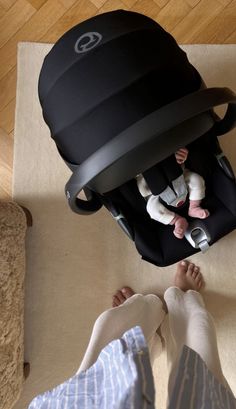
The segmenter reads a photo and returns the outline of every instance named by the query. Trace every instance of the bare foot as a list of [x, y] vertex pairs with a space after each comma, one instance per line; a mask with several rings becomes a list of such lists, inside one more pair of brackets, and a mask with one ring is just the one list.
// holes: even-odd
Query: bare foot
[[182, 217], [178, 217], [176, 222], [175, 223], [175, 228], [173, 234], [174, 232], [175, 237], [182, 239], [184, 236], [186, 229], [187, 231], [188, 223], [186, 219]]
[[207, 218], [210, 214], [208, 210], [206, 209], [204, 209], [200, 207], [196, 207], [192, 209], [190, 207], [188, 213], [188, 214], [190, 217], [203, 219]]
[[208, 210], [207, 209], [203, 209], [200, 205], [201, 204], [201, 200], [190, 200], [189, 203], [189, 209], [188, 214], [190, 217], [203, 219], [207, 218], [210, 214]]
[[173, 225], [175, 225], [175, 228], [173, 232], [176, 237], [180, 239], [182, 239], [184, 236], [186, 229], [187, 231], [188, 224], [187, 220], [184, 218], [178, 215], [175, 215], [175, 216], [171, 222], [170, 224]]
[[129, 298], [133, 295], [135, 294], [133, 290], [129, 287], [124, 287], [120, 290], [119, 290], [114, 294], [113, 299], [112, 307], [116, 307], [122, 304]]
[[189, 262], [185, 260], [186, 261], [182, 261], [178, 264], [177, 269], [174, 280], [174, 285], [184, 291], [191, 290], [200, 291], [203, 286], [204, 282], [202, 274], [200, 272], [200, 268], [194, 264]]

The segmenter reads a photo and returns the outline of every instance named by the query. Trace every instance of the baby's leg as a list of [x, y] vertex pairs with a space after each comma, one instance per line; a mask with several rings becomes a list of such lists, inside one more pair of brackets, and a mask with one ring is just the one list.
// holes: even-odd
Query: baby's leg
[[175, 225], [174, 234], [177, 238], [182, 239], [186, 230], [188, 226], [186, 219], [182, 217], [167, 209], [160, 201], [158, 196], [151, 195], [147, 203], [147, 211], [152, 219], [153, 219], [163, 224], [168, 225], [168, 224]]
[[205, 184], [204, 180], [201, 176], [186, 169], [184, 173], [185, 180], [188, 186], [189, 192], [189, 199], [190, 201], [188, 214], [192, 217], [197, 218], [203, 219], [208, 217], [210, 212], [206, 209], [201, 208], [200, 203], [201, 205], [201, 201], [205, 196]]

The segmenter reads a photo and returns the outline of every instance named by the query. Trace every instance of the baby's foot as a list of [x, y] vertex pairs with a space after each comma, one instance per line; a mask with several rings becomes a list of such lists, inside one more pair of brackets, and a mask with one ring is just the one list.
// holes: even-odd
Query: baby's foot
[[203, 286], [204, 282], [202, 274], [200, 272], [200, 268], [194, 264], [189, 262], [185, 260], [178, 263], [177, 269], [174, 280], [174, 285], [179, 288], [183, 291], [191, 290], [200, 291], [200, 290]]
[[117, 291], [113, 297], [113, 301], [112, 306], [115, 307], [116, 307], [122, 304], [129, 298], [133, 295], [135, 294], [133, 290], [129, 287], [123, 287], [122, 289]]
[[184, 236], [186, 229], [187, 231], [188, 223], [186, 219], [182, 217], [177, 215], [172, 221], [170, 224], [173, 225], [173, 224], [175, 225], [174, 234], [177, 238], [182, 239]]
[[202, 201], [196, 200], [191, 200], [190, 202], [188, 214], [190, 217], [204, 219], [208, 217], [210, 213], [209, 212], [207, 209], [203, 209], [200, 205], [200, 202]]

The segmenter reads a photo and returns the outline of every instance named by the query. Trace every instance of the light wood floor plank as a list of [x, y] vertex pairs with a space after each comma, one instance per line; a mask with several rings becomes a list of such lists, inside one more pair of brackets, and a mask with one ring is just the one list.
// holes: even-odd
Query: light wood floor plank
[[4, 64], [0, 64], [0, 80], [14, 67], [16, 63], [17, 49], [17, 43], [21, 41], [39, 41], [42, 37], [50, 28], [67, 10], [63, 5], [56, 0], [48, 0], [32, 18], [0, 49], [0, 61], [4, 61]]
[[155, 20], [166, 30], [170, 32], [172, 32], [175, 27], [185, 18], [192, 9], [185, 1], [179, 0], [170, 0], [166, 5], [157, 15]]
[[8, 72], [6, 76], [4, 76], [0, 82], [0, 111], [2, 111], [16, 95], [16, 81], [17, 71], [15, 66], [11, 71]]
[[97, 10], [93, 3], [87, 0], [81, 0], [78, 2], [63, 15], [48, 31], [40, 40], [44, 42], [55, 43], [57, 39], [63, 35], [67, 31], [75, 25], [82, 21], [87, 19], [91, 17], [96, 14]]
[[211, 21], [223, 10], [223, 6], [216, 0], [202, 0], [189, 12], [187, 17], [181, 23], [176, 26], [172, 32], [173, 35], [178, 42], [183, 44], [190, 43], [194, 42], [194, 38], [209, 25]]
[[0, 5], [4, 10], [8, 10], [16, 1], [17, 0], [0, 0]]
[[98, 9], [104, 5], [107, 0], [91, 0], [91, 1]]
[[224, 40], [224, 43], [231, 44], [235, 44], [236, 42], [236, 29], [231, 35]]
[[[138, 0], [123, 0], [123, 2], [128, 8], [132, 8], [137, 1]], [[145, 2], [144, 0], [143, 3]]]
[[217, 0], [224, 6], [225, 6], [231, 3], [233, 1], [231, 0]]
[[128, 10], [129, 8], [120, 0], [109, 0], [98, 10], [97, 14], [99, 14], [107, 12], [114, 10], [125, 9], [123, 10]]
[[136, 12], [143, 13], [148, 16], [154, 19], [156, 19], [157, 14], [159, 13], [161, 9], [160, 8], [154, 1], [146, 0], [138, 0], [135, 4], [131, 9], [131, 10]]
[[0, 130], [0, 142], [1, 146], [0, 155], [0, 163], [3, 162], [10, 168], [12, 168], [13, 162], [13, 140], [1, 127]]
[[11, 196], [12, 190], [12, 178], [13, 156], [13, 145], [14, 141], [13, 140], [4, 130], [0, 128], [0, 147], [1, 145], [0, 154], [0, 182], [1, 180], [0, 197], [3, 198], [8, 198]]
[[15, 112], [15, 108], [16, 100], [15, 98], [1, 111], [0, 112], [0, 126], [8, 135], [14, 128]]
[[6, 13], [6, 11], [2, 8], [4, 7], [0, 6], [0, 19], [3, 18]]
[[236, 0], [233, 0], [229, 5], [224, 8], [220, 14], [215, 17], [215, 19], [206, 26], [205, 25], [203, 29], [198, 35], [194, 36], [194, 41], [201, 43], [207, 38], [208, 42], [215, 43], [224, 42], [234, 31], [236, 27]]
[[27, 0], [35, 9], [39, 10], [42, 6], [45, 2], [46, 3], [47, 0]]
[[0, 35], [0, 48], [23, 26], [37, 10], [30, 4], [29, 4], [27, 0], [17, 0], [15, 4], [11, 7], [0, 21], [0, 28], [1, 26]]
[[169, 0], [154, 0], [157, 5], [161, 8], [162, 8], [167, 4]]
[[67, 9], [71, 8], [75, 3], [80, 3], [81, 0], [77, 1], [79, 0], [60, 0], [60, 3]]
[[[12, 200], [12, 187], [8, 187], [4, 189], [0, 184], [0, 200], [3, 201], [8, 201]], [[1, 174], [1, 180], [5, 181], [4, 175], [5, 174]]]
[[192, 8], [196, 6], [201, 0], [186, 0], [186, 1]]

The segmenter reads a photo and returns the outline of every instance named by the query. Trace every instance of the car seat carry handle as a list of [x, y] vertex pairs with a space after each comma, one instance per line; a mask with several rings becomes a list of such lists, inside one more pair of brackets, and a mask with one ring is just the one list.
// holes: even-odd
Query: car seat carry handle
[[[224, 132], [228, 131], [236, 125], [236, 96], [229, 88], [208, 88], [191, 93], [160, 108], [135, 123], [109, 141], [89, 157], [74, 171], [65, 188], [69, 204], [72, 210], [81, 214], [92, 214], [95, 210], [96, 193], [93, 193], [92, 200], [84, 201], [77, 197], [82, 189], [86, 186], [91, 190], [102, 194], [118, 187], [167, 157], [181, 147], [188, 144], [204, 134], [210, 129], [215, 129], [216, 135], [220, 135]], [[215, 106], [228, 103], [228, 107], [224, 118], [216, 122], [210, 110]]]
[[217, 121], [215, 125], [214, 128], [216, 135], [220, 136], [228, 132], [236, 126], [236, 101], [235, 101], [228, 104], [228, 108], [223, 119], [221, 119], [218, 123]]

